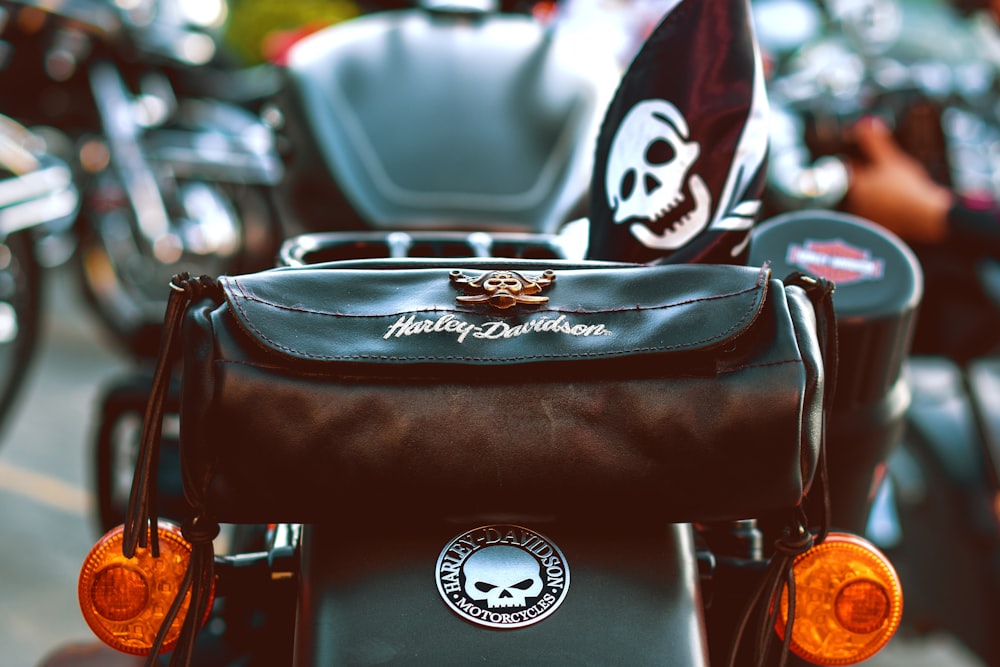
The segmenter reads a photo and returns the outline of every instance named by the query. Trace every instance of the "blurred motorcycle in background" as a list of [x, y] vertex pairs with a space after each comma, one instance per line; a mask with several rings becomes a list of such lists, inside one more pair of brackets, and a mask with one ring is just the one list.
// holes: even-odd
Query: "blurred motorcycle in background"
[[115, 347], [133, 361], [134, 373], [106, 388], [98, 411], [99, 457], [121, 449], [130, 454], [135, 434], [129, 427], [133, 409], [146, 401], [166, 300], [162, 288], [178, 270], [201, 272], [247, 271], [272, 266], [284, 233], [273, 208], [269, 191], [280, 179], [282, 169], [271, 128], [259, 117], [256, 105], [276, 89], [270, 66], [241, 67], [222, 47], [221, 32], [228, 8], [225, 2], [70, 0], [56, 4], [31, 0], [0, 0], [0, 89], [25, 93], [3, 95], [0, 109], [31, 128], [48, 149], [68, 166], [81, 201], [73, 222], [44, 237], [37, 256], [47, 266], [73, 261], [82, 297]]
[[[997, 33], [956, 13], [949, 3], [899, 0], [810, 2], [759, 0], [761, 22], [767, 22], [767, 7], [793, 4], [812, 19], [801, 22], [802, 35], [776, 35], [772, 38], [773, 68], [768, 84], [773, 116], [767, 209], [776, 212], [808, 208], [837, 208], [847, 188], [847, 159], [860, 157], [850, 138], [851, 126], [867, 115], [883, 119], [902, 148], [918, 159], [935, 179], [963, 197], [1000, 195], [1000, 162], [997, 158], [997, 62], [990, 51], [998, 45]], [[978, 256], [973, 249], [910, 242], [928, 275], [928, 289], [914, 342], [914, 353], [942, 355], [960, 362], [996, 351], [997, 339], [991, 332], [995, 319], [973, 320], [971, 314], [991, 310], [996, 318], [996, 259]]]
[[[959, 195], [996, 200], [1000, 194], [1000, 115], [996, 25], [988, 16], [963, 12], [986, 4], [881, 0], [868, 2], [756, 0], [762, 42], [771, 55], [769, 94], [772, 104], [771, 158], [766, 208], [775, 213], [817, 207], [837, 210], [849, 183], [848, 159], [860, 156], [850, 140], [850, 127], [864, 116], [877, 116], [891, 129], [898, 144], [923, 164], [930, 176]], [[899, 442], [890, 455], [882, 483], [877, 485], [868, 532], [897, 565], [908, 597], [903, 628], [916, 633], [946, 632], [957, 638], [987, 665], [1000, 664], [1000, 640], [995, 633], [995, 619], [1000, 618], [1000, 519], [998, 513], [1000, 442], [997, 438], [997, 361], [1000, 319], [1000, 261], [979, 247], [910, 243], [925, 275], [925, 293], [914, 333], [913, 354], [905, 365], [913, 397]], [[855, 254], [854, 261], [868, 261], [870, 257]]]
[[281, 238], [265, 192], [281, 176], [270, 130], [251, 109], [252, 102], [269, 91], [268, 69], [234, 67], [220, 47], [218, 31], [225, 19], [225, 2], [207, 2], [71, 0], [55, 4], [30, 0], [4, 0], [1, 4], [3, 57], [0, 84], [6, 91], [25, 90], [31, 94], [5, 94], [0, 109], [42, 135], [50, 149], [72, 167], [82, 201], [77, 223], [66, 237], [57, 261], [73, 256], [79, 265], [82, 290], [104, 327], [125, 352], [141, 359], [155, 353], [164, 303], [159, 287], [179, 268], [221, 270], [270, 266]]
[[19, 396], [20, 389], [33, 359], [38, 337], [43, 298], [43, 268], [40, 258], [42, 246], [47, 238], [64, 232], [71, 226], [78, 208], [78, 197], [69, 166], [46, 151], [42, 139], [11, 118], [0, 114], [0, 429], [4, 426]]

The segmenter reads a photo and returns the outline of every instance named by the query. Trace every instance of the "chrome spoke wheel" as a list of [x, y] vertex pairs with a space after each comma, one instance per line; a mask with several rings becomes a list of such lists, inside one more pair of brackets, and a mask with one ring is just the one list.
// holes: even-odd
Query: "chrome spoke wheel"
[[0, 245], [0, 429], [8, 425], [13, 407], [16, 403], [36, 347], [39, 330], [42, 273], [34, 253], [33, 240], [29, 232], [21, 232], [8, 236]]

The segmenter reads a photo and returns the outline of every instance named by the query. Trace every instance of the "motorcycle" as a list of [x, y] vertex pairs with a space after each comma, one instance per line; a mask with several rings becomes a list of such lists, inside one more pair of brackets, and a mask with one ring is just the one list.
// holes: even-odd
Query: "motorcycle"
[[265, 193], [281, 174], [270, 129], [256, 114], [251, 104], [270, 89], [269, 69], [242, 70], [228, 64], [219, 48], [216, 24], [225, 5], [212, 2], [200, 9], [216, 11], [184, 14], [184, 3], [145, 1], [125, 5], [97, 0], [73, 0], [56, 5], [30, 0], [4, 0], [0, 5], [4, 19], [0, 33], [6, 55], [0, 81], [5, 90], [30, 89], [34, 94], [5, 96], [2, 110], [41, 133], [72, 169], [83, 201], [77, 222], [65, 241], [77, 259], [84, 296], [106, 331], [127, 352], [140, 360], [154, 355], [165, 300], [153, 287], [182, 267], [199, 272], [269, 267], [283, 235], [274, 222]]
[[[884, 549], [898, 568], [909, 597], [903, 624], [907, 632], [920, 635], [944, 632], [954, 637], [986, 665], [1000, 663], [1000, 647], [991, 628], [998, 613], [1000, 528], [994, 505], [998, 487], [997, 454], [989, 426], [996, 418], [992, 375], [995, 371], [997, 306], [997, 260], [979, 249], [912, 244], [912, 248], [926, 277], [926, 293], [916, 325], [912, 353], [904, 366], [913, 396], [901, 433], [873, 494], [875, 501], [866, 534]], [[967, 37], [921, 43], [910, 5], [899, 3], [893, 17], [874, 24], [885, 38], [862, 45], [841, 26], [818, 15], [813, 33], [788, 37], [770, 86], [775, 109], [769, 209], [777, 212], [819, 206], [835, 211], [848, 183], [843, 158], [853, 151], [844, 130], [863, 115], [876, 115], [885, 120], [900, 145], [921, 162], [935, 179], [961, 194], [996, 196], [997, 165], [989, 150], [1000, 128], [993, 104], [997, 84], [995, 61], [985, 57], [957, 57], [943, 49], [953, 44], [982, 45], [984, 35], [971, 36], [972, 25], [944, 5], [918, 7], [934, 30]]]
[[[556, 530], [566, 554], [583, 563], [581, 582], [595, 575], [606, 582], [587, 596], [594, 609], [615, 610], [614, 618], [600, 611], [585, 619], [575, 615], [524, 641], [493, 628], [474, 627], [434, 606], [435, 592], [424, 579], [434, 564], [427, 555], [443, 536], [437, 531], [398, 524], [389, 535], [379, 528], [351, 522], [232, 526], [227, 553], [215, 557], [215, 602], [193, 652], [197, 665], [340, 664], [377, 664], [388, 659], [401, 664], [463, 664], [472, 656], [486, 656], [499, 664], [550, 664], [555, 654], [560, 662], [579, 659], [579, 623], [588, 622], [587, 660], [609, 665], [622, 657], [652, 664], [723, 664], [732, 651], [733, 629], [743, 623], [742, 614], [766, 575], [773, 558], [774, 517], [717, 523], [664, 525], [661, 531], [623, 516], [594, 533], [594, 527], [544, 523], [549, 535]], [[830, 480], [833, 526], [856, 525], [866, 517], [865, 493], [875, 477], [880, 458], [894, 442], [909, 395], [898, 365], [919, 291], [919, 275], [907, 250], [859, 222], [830, 219], [821, 211], [761, 225], [787, 238], [810, 237], [818, 223], [837, 241], [845, 236], [875, 249], [887, 272], [878, 278], [880, 317], [855, 316], [843, 331], [854, 336], [854, 351], [883, 363], [857, 366], [852, 391], [831, 417], [842, 416], [842, 425], [828, 436]], [[291, 238], [282, 251], [289, 266], [308, 266], [308, 259], [341, 252], [353, 241], [348, 233], [332, 233]], [[871, 312], [871, 281], [838, 298], [838, 313]], [[484, 579], [507, 582], [515, 609], [519, 590], [534, 592], [513, 573], [487, 572]], [[499, 544], [502, 532], [468, 532], [469, 543]], [[120, 530], [112, 530], [93, 552], [116, 553]], [[80, 667], [80, 660], [64, 653], [45, 664]], [[115, 564], [87, 566], [90, 572], [114, 572]], [[609, 542], [616, 544], [613, 557], [606, 554]], [[472, 517], [471, 523], [488, 521], [489, 517]], [[632, 619], [623, 633], [622, 616]], [[464, 573], [465, 582], [474, 581], [472, 571]], [[638, 618], [660, 620], [639, 625]], [[83, 582], [84, 595], [95, 588]], [[795, 624], [809, 624], [804, 614]], [[787, 664], [813, 664], [796, 659]], [[750, 664], [742, 657], [732, 664]]]
[[69, 168], [46, 151], [43, 140], [12, 119], [0, 114], [0, 426], [6, 424], [19, 396], [19, 392], [33, 359], [38, 339], [43, 296], [43, 268], [39, 258], [39, 247], [48, 235], [57, 234], [71, 223], [78, 206], [78, 199]]
[[[521, 516], [527, 527], [500, 526], [495, 516], [472, 516], [453, 526], [428, 516], [430, 529], [400, 521], [387, 530], [360, 510], [355, 520], [304, 524], [236, 524], [226, 536], [231, 548], [214, 560], [216, 603], [204, 606], [207, 621], [193, 649], [198, 664], [463, 664], [484, 659], [502, 664], [724, 664], [748, 664], [739, 639], [746, 627], [746, 608], [769, 581], [769, 566], [786, 562], [774, 547], [786, 517], [750, 517], [732, 522], [652, 524], [608, 499], [613, 522], [555, 521]], [[278, 98], [282, 131], [294, 148], [282, 182], [284, 214], [307, 224], [326, 224], [326, 231], [296, 235], [284, 243], [278, 257], [286, 269], [376, 257], [403, 264], [430, 259], [578, 262], [591, 251], [593, 219], [575, 217], [593, 196], [601, 198], [629, 180], [599, 177], [590, 157], [590, 141], [620, 157], [619, 143], [608, 150], [598, 128], [615, 129], [604, 112], [622, 77], [613, 67], [606, 82], [593, 62], [581, 62], [578, 48], [563, 52], [562, 36], [524, 16], [494, 14], [456, 2], [349, 21], [310, 36], [289, 53], [288, 86]], [[813, 213], [781, 222], [776, 228], [804, 230], [823, 222], [863, 247], [876, 249], [884, 272], [836, 296], [849, 355], [876, 361], [851, 374], [842, 409], [844, 429], [830, 442], [830, 494], [808, 512], [831, 517], [834, 526], [853, 531], [867, 511], [866, 491], [900, 422], [909, 395], [900, 368], [920, 290], [919, 271], [904, 246], [868, 226]], [[847, 577], [839, 619], [796, 617], [796, 628], [841, 624], [832, 634], [850, 636], [847, 663], [869, 657], [892, 636], [902, 601], [891, 583]], [[728, 155], [716, 174], [703, 170], [696, 180], [725, 180], [733, 207], [709, 233], [677, 243], [683, 259], [689, 246], [721, 253], [720, 239], [748, 236], [748, 204], [740, 201], [744, 165], [730, 172]], [[84, 567], [110, 586], [81, 584], [85, 616], [123, 619], [132, 604], [89, 597], [103, 588], [113, 593], [128, 582], [120, 563]], [[564, 552], [539, 531], [544, 525], [582, 565], [573, 579], [589, 603], [575, 607], [543, 592], [541, 574], [557, 589], [569, 588]], [[463, 587], [472, 598], [494, 601], [453, 614], [441, 603], [449, 586]], [[518, 542], [531, 549], [495, 561], [485, 548], [459, 571], [456, 563], [481, 547]], [[848, 597], [875, 590], [875, 617], [851, 617]], [[876, 558], [874, 569], [892, 568], [858, 538], [830, 535], [822, 545], [843, 542]], [[781, 641], [816, 663], [833, 659], [801, 647], [790, 626]], [[94, 554], [114, 552], [122, 533], [113, 528]], [[669, 136], [677, 147], [693, 145], [698, 119], [689, 114], [691, 136]], [[679, 16], [698, 16], [707, 0], [686, 4]], [[425, 582], [438, 554], [439, 591]], [[763, 621], [760, 642], [768, 645], [774, 623]], [[78, 664], [65, 652], [46, 664]], [[520, 625], [497, 631], [516, 610]], [[659, 243], [672, 243], [669, 230], [655, 233]], [[447, 86], [441, 72], [453, 74], [459, 85]], [[624, 187], [614, 195], [628, 199], [633, 189]], [[472, 560], [486, 565], [479, 578]]]
[[[0, 107], [34, 129], [70, 168], [82, 201], [74, 221], [46, 238], [63, 262], [72, 256], [85, 302], [111, 340], [134, 361], [135, 373], [106, 387], [102, 400], [110, 417], [99, 426], [98, 458], [129, 450], [131, 409], [145, 401], [166, 301], [159, 286], [179, 269], [201, 272], [240, 271], [270, 267], [285, 232], [274, 214], [269, 191], [282, 174], [272, 129], [259, 115], [258, 102], [273, 92], [274, 72], [268, 67], [236, 68], [222, 53], [217, 32], [226, 3], [206, 3], [192, 14], [190, 3], [144, 1], [126, 5], [98, 0], [73, 0], [56, 5], [28, 0], [0, 1], [0, 35], [6, 54], [0, 73], [0, 84], [6, 91], [29, 87], [36, 94], [6, 95]], [[107, 494], [101, 494], [100, 506], [109, 512]], [[102, 478], [96, 488], [117, 488]], [[101, 461], [96, 474], [109, 470]]]
[[[849, 143], [849, 127], [866, 115], [884, 119], [900, 146], [923, 164], [934, 179], [963, 196], [997, 196], [995, 160], [988, 148], [998, 135], [993, 101], [997, 85], [996, 64], [971, 46], [978, 44], [971, 27], [943, 3], [936, 5], [882, 0], [868, 3], [830, 2], [827, 18], [817, 18], [818, 27], [798, 43], [789, 36], [789, 46], [780, 47], [768, 88], [774, 114], [771, 137], [772, 161], [769, 167], [766, 210], [771, 214], [803, 208], [837, 209], [848, 185], [845, 158], [856, 155], [857, 149]], [[915, 355], [942, 355], [960, 363], [996, 352], [996, 341], [988, 332], [997, 325], [992, 296], [995, 261], [969, 248], [960, 253], [929, 244], [911, 243], [928, 277], [928, 288], [913, 345]], [[956, 38], [927, 44], [924, 38], [930, 29], [944, 31]], [[861, 16], [834, 13], [837, 6], [853, 7]], [[869, 4], [881, 10], [857, 11]], [[957, 42], [968, 49], [946, 49]]]

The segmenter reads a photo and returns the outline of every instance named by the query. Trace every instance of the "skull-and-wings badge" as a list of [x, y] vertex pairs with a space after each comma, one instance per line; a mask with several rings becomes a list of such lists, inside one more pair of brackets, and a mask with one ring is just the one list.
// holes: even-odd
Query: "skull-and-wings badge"
[[450, 279], [453, 285], [462, 290], [466, 294], [455, 299], [461, 304], [487, 304], [498, 309], [507, 309], [519, 304], [530, 305], [541, 305], [549, 300], [547, 296], [540, 296], [539, 293], [556, 279], [554, 271], [548, 270], [537, 276], [530, 277], [522, 273], [510, 270], [499, 270], [486, 272], [475, 276], [469, 276], [458, 270], [450, 271]]

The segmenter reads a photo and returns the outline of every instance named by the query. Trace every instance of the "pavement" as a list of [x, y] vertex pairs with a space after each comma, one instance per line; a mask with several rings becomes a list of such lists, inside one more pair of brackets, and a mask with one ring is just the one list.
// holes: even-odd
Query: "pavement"
[[[41, 659], [58, 645], [92, 638], [76, 602], [76, 580], [82, 561], [98, 536], [90, 482], [91, 467], [88, 450], [95, 425], [93, 415], [101, 387], [128, 367], [127, 360], [103, 337], [92, 315], [84, 309], [70, 270], [64, 267], [50, 273], [43, 337], [31, 376], [14, 417], [0, 439], [0, 667], [36, 667]], [[946, 637], [895, 640], [882, 653], [865, 663], [868, 667], [984, 667]]]
[[5, 426], [0, 443], [0, 663], [5, 667], [33, 667], [50, 648], [67, 639], [91, 637], [76, 601], [76, 580], [82, 561], [99, 535], [94, 518], [88, 451], [92, 426], [92, 411], [102, 384], [127, 367], [127, 360], [104, 341], [90, 313], [84, 310], [70, 270], [65, 267], [52, 271], [47, 285], [43, 337], [28, 380], [12, 420]]

